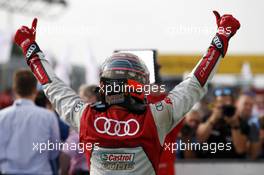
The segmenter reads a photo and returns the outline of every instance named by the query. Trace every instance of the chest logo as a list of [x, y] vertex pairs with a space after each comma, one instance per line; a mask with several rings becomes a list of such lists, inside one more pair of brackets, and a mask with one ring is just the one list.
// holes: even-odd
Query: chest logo
[[94, 126], [96, 131], [101, 134], [106, 134], [112, 136], [117, 136], [121, 137], [126, 136], [133, 136], [137, 134], [139, 130], [140, 127], [138, 121], [134, 119], [130, 119], [126, 121], [121, 121], [104, 117], [97, 117], [94, 122]]
[[135, 154], [133, 153], [102, 153], [100, 159], [101, 157], [102, 164], [105, 169], [112, 170], [130, 170], [134, 169], [135, 162], [134, 161]]

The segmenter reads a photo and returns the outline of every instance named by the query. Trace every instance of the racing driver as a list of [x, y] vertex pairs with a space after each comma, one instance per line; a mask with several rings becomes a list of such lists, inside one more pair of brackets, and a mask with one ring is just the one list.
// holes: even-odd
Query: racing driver
[[101, 175], [104, 174], [123, 174], [148, 175], [157, 174], [160, 156], [166, 135], [180, 122], [182, 118], [192, 107], [197, 102], [207, 93], [207, 85], [215, 73], [220, 62], [227, 52], [229, 40], [236, 32], [240, 28], [240, 23], [232, 15], [228, 14], [220, 16], [218, 12], [214, 11], [215, 16], [218, 29], [209, 47], [197, 65], [185, 80], [174, 88], [163, 100], [153, 104], [148, 104], [145, 93], [132, 90], [118, 90], [106, 93], [107, 88], [110, 89], [115, 85], [128, 85], [131, 87], [143, 86], [149, 84], [149, 73], [146, 67], [138, 57], [132, 54], [121, 53], [117, 53], [108, 58], [102, 66], [100, 73], [100, 89], [98, 90], [101, 100], [93, 104], [85, 104], [78, 95], [55, 75], [51, 67], [37, 44], [35, 40], [36, 33], [37, 19], [33, 20], [31, 28], [24, 26], [17, 30], [14, 39], [17, 45], [21, 47], [27, 63], [30, 68], [42, 86], [47, 97], [54, 106], [59, 114], [63, 119], [79, 132], [80, 136], [80, 142], [85, 145], [90, 144], [94, 145], [93, 149], [86, 149], [86, 154], [91, 174]]

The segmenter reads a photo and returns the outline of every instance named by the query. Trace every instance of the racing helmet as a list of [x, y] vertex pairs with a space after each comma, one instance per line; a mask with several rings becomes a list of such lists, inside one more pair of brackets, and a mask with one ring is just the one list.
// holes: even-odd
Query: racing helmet
[[119, 79], [125, 78], [128, 79], [133, 80], [143, 85], [148, 84], [149, 84], [149, 73], [148, 69], [142, 60], [137, 56], [133, 54], [129, 53], [114, 53], [112, 56], [107, 59], [106, 60], [103, 64], [100, 71], [100, 78]]
[[145, 109], [146, 99], [144, 91], [139, 92], [134, 89], [127, 89], [127, 86], [121, 90], [107, 93], [106, 85], [111, 86], [115, 89], [114, 85], [121, 86], [119, 87], [124, 87], [124, 85], [128, 85], [130, 87], [144, 87], [144, 85], [149, 84], [149, 72], [146, 66], [142, 60], [137, 56], [133, 54], [129, 53], [115, 53], [105, 61], [102, 66], [100, 70], [100, 85], [105, 87], [103, 93], [101, 93], [102, 100], [107, 106], [114, 105], [120, 105], [127, 108], [131, 111], [144, 111]]

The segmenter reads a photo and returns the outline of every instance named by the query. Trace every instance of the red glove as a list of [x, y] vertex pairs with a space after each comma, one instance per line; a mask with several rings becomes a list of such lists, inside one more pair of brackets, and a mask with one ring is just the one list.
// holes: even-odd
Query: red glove
[[44, 67], [39, 56], [41, 51], [38, 46], [35, 40], [36, 33], [37, 19], [35, 18], [32, 23], [31, 29], [25, 26], [23, 26], [19, 29], [17, 31], [14, 38], [15, 43], [19, 46], [20, 46], [23, 52], [26, 59], [28, 65], [31, 69], [33, 73], [40, 83], [43, 85], [51, 82], [51, 80]]
[[221, 17], [219, 13], [217, 11], [213, 11], [214, 14], [216, 18], [216, 22], [218, 27], [218, 32], [216, 32], [220, 35], [223, 35], [227, 37], [228, 37], [229, 40], [236, 32], [240, 27], [240, 24], [238, 20], [231, 15], [230, 14], [226, 14]]
[[213, 45], [219, 50], [223, 57], [225, 55], [228, 47], [228, 43], [229, 39], [233, 36], [240, 27], [240, 24], [238, 20], [231, 15], [230, 14], [226, 14], [222, 16], [216, 11], [213, 11], [214, 14], [216, 18], [216, 21], [218, 29], [216, 36], [213, 38], [212, 45]]
[[35, 44], [36, 30], [37, 22], [37, 18], [34, 18], [31, 28], [29, 28], [25, 26], [23, 26], [19, 29], [17, 31], [14, 38], [15, 43], [19, 46], [20, 46], [23, 52], [27, 59], [31, 57], [36, 53], [39, 51], [40, 51], [36, 43]]

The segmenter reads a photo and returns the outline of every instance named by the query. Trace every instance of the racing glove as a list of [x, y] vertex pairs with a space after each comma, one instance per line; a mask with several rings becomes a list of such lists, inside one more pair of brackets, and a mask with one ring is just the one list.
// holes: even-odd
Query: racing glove
[[213, 11], [214, 14], [216, 18], [216, 22], [218, 29], [215, 37], [213, 38], [212, 43], [220, 52], [222, 56], [223, 57], [224, 57], [227, 51], [229, 38], [230, 39], [233, 36], [240, 27], [240, 25], [239, 21], [230, 14], [226, 14], [222, 16], [216, 11]]
[[35, 18], [32, 23], [32, 24], [31, 28], [26, 27], [28, 26], [23, 26], [19, 29], [17, 31], [14, 38], [16, 44], [21, 47], [22, 50], [24, 55], [28, 57], [29, 57], [31, 52], [27, 54], [29, 48], [34, 42], [35, 44], [36, 33], [37, 19]]
[[212, 11], [215, 15], [216, 19], [216, 23], [218, 28], [217, 32], [210, 45], [206, 53], [200, 61], [195, 68], [193, 73], [199, 82], [202, 87], [204, 87], [212, 78], [216, 71], [221, 59], [224, 57], [227, 51], [229, 39], [233, 36], [240, 27], [240, 24], [238, 20], [233, 17], [233, 16], [228, 14], [221, 16], [220, 15], [217, 11]]
[[36, 35], [37, 19], [35, 18], [32, 23], [31, 28], [24, 26], [18, 29], [14, 37], [14, 40], [17, 45], [21, 47], [27, 63], [33, 73], [42, 86], [45, 94], [63, 120], [69, 124], [69, 125], [79, 131], [80, 125], [80, 119], [84, 110], [86, 109], [87, 105], [79, 97], [74, 90], [73, 90], [67, 85], [57, 77], [48, 61], [40, 49], [35, 40], [36, 39]]
[[35, 43], [36, 36], [37, 18], [34, 18], [34, 19], [32, 23], [31, 28], [26, 27], [28, 26], [23, 26], [17, 30], [17, 31], [15, 35], [14, 40], [17, 45], [20, 46], [25, 57], [27, 63], [36, 77], [42, 85], [51, 82], [50, 79], [39, 58], [39, 54], [43, 54], [40, 49], [36, 42]]

